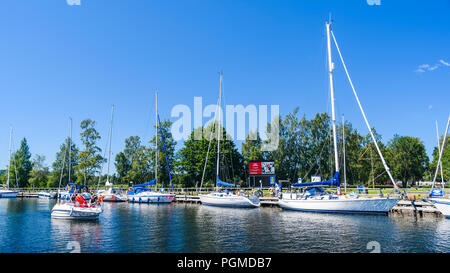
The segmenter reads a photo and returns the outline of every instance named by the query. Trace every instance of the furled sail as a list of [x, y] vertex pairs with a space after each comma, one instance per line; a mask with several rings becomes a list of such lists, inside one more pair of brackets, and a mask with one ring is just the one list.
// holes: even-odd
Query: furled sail
[[302, 183], [296, 183], [291, 186], [295, 187], [302, 187], [321, 186], [334, 186], [338, 187], [340, 186], [339, 173], [340, 172], [336, 172], [332, 179], [325, 181], [316, 182]]

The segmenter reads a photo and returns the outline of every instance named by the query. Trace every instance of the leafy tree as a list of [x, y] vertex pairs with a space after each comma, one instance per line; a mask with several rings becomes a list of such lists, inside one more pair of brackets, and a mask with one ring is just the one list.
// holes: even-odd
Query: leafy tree
[[75, 169], [77, 176], [77, 182], [82, 183], [86, 185], [93, 185], [98, 181], [95, 181], [95, 174], [99, 169], [104, 159], [101, 155], [101, 149], [95, 143], [101, 138], [99, 133], [96, 131], [95, 126], [96, 123], [90, 119], [86, 119], [81, 122], [81, 126], [82, 132], [80, 133], [83, 146], [83, 150], [79, 152], [78, 157], [79, 162]]
[[388, 144], [387, 162], [392, 170], [393, 176], [402, 181], [404, 189], [409, 181], [414, 182], [420, 180], [423, 176], [428, 165], [427, 164], [429, 160], [426, 154], [424, 144], [418, 138], [406, 136], [401, 136], [395, 135], [393, 139]]
[[[174, 179], [175, 163], [176, 159], [175, 150], [176, 142], [173, 137], [170, 131], [170, 128], [172, 124], [170, 121], [167, 120], [162, 122], [160, 126], [158, 126], [158, 167], [158, 174], [157, 181], [160, 186], [169, 187], [170, 185], [170, 179], [166, 161], [168, 162], [170, 169], [172, 178], [172, 182], [174, 183]], [[151, 158], [155, 159], [156, 148], [155, 150], [156, 134], [149, 142], [152, 148], [149, 148], [151, 154]], [[167, 155], [167, 161], [165, 153], [164, 155], [164, 145]], [[163, 146], [163, 138], [164, 140], [164, 144]], [[153, 161], [153, 167], [155, 162]]]
[[[444, 181], [450, 181], [450, 135], [447, 135], [446, 142], [442, 156], [442, 167], [443, 171]], [[434, 147], [432, 155], [433, 159], [429, 166], [429, 178], [431, 181], [434, 177], [436, 170], [436, 168], [437, 162], [439, 158], [438, 147]], [[441, 181], [441, 173], [439, 168], [438, 174], [436, 178], [436, 181]], [[443, 140], [444, 136], [440, 136], [440, 146], [442, 147]]]
[[32, 164], [33, 168], [30, 174], [30, 178], [29, 181], [30, 183], [33, 187], [42, 188], [47, 186], [48, 177], [50, 172], [49, 171], [49, 167], [45, 165], [45, 156], [37, 154], [36, 154], [32, 160]]
[[148, 181], [152, 179], [154, 175], [151, 154], [148, 148], [141, 144], [141, 139], [137, 136], [131, 136], [125, 140], [125, 146], [124, 150], [116, 155], [116, 160], [115, 164], [121, 183], [127, 182], [128, 183], [132, 182], [135, 184], [140, 184]]
[[11, 169], [10, 171], [16, 173], [18, 185], [21, 188], [26, 188], [29, 184], [30, 173], [32, 169], [31, 154], [29, 150], [29, 147], [27, 143], [26, 138], [23, 138], [21, 142], [20, 147], [12, 156]]
[[[191, 187], [196, 185], [200, 187], [204, 168], [205, 172], [203, 186], [214, 186], [216, 181], [217, 157], [217, 139], [216, 122], [212, 122], [207, 128], [200, 127], [193, 130], [188, 140], [184, 142], [184, 147], [178, 152], [178, 166], [179, 172], [182, 176], [181, 180], [184, 186]], [[244, 161], [242, 156], [236, 148], [230, 136], [226, 134], [225, 128], [222, 127], [222, 132], [220, 140], [220, 152], [219, 175], [221, 180], [236, 184], [241, 183], [245, 177], [244, 165]], [[203, 132], [203, 138], [198, 140], [194, 138], [199, 132]], [[210, 145], [208, 159], [205, 167], [205, 162], [208, 149]]]
[[[61, 169], [64, 164], [64, 169], [62, 178], [61, 182], [63, 187], [69, 182], [77, 181], [77, 175], [75, 172], [75, 166], [77, 166], [79, 161], [78, 158], [79, 150], [75, 143], [68, 137], [60, 146], [60, 151], [56, 153], [56, 157], [54, 162], [52, 164], [52, 169], [47, 183], [47, 187], [57, 188], [59, 184], [61, 177]], [[69, 172], [69, 165], [70, 167], [71, 178], [70, 181], [68, 176]], [[68, 147], [70, 141], [70, 162], [69, 159], [69, 151]]]

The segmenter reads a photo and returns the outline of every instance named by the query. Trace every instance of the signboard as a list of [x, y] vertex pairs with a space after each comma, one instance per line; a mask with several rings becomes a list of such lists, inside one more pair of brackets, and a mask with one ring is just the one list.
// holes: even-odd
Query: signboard
[[274, 175], [275, 173], [275, 171], [274, 162], [249, 162], [249, 174], [252, 175]]
[[275, 174], [275, 171], [274, 162], [261, 162], [262, 174], [266, 175]]
[[260, 175], [262, 173], [261, 166], [261, 162], [249, 162], [249, 174], [252, 175]]
[[319, 176], [312, 176], [311, 178], [311, 182], [320, 182], [321, 181], [321, 177]]
[[298, 178], [298, 183], [302, 183], [302, 178]]
[[275, 176], [270, 176], [270, 183], [271, 185], [275, 184]]

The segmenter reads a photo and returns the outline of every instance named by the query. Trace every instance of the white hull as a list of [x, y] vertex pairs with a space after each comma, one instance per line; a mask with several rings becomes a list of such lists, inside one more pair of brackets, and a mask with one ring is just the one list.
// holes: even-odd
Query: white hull
[[76, 207], [72, 204], [65, 203], [63, 204], [56, 204], [53, 208], [51, 214], [51, 218], [58, 219], [74, 219], [89, 220], [93, 220], [97, 219], [102, 211], [101, 206], [94, 207], [88, 208]]
[[127, 196], [119, 192], [115, 189], [109, 188], [110, 189], [99, 191], [98, 194], [99, 196], [103, 196], [103, 201], [110, 202], [123, 202], [127, 201]]
[[260, 206], [260, 202], [258, 198], [253, 196], [248, 197], [223, 193], [210, 193], [212, 194], [199, 195], [200, 200], [203, 205], [215, 206], [226, 207], [249, 208], [254, 208]]
[[18, 192], [13, 191], [9, 190], [0, 190], [0, 198], [16, 198], [18, 193]]
[[150, 192], [146, 191], [138, 194], [132, 195], [128, 195], [127, 198], [128, 201], [134, 203], [171, 203], [175, 197], [174, 195], [161, 193], [154, 192]]
[[366, 198], [362, 197], [358, 198], [347, 198], [340, 196], [339, 199], [295, 199], [295, 194], [292, 194], [292, 200], [289, 193], [283, 193], [283, 197], [279, 201], [279, 206], [284, 209], [291, 210], [317, 212], [355, 213], [382, 213], [387, 214], [395, 205], [399, 200], [396, 198], [382, 198], [378, 197], [370, 198]]
[[103, 201], [106, 202], [125, 202], [127, 201], [127, 197], [123, 195], [115, 194], [102, 194], [103, 197], [104, 195]]
[[56, 198], [57, 193], [56, 195], [56, 193], [43, 192], [39, 192], [38, 194], [38, 198], [47, 199], [52, 199]]
[[438, 198], [431, 198], [433, 199], [429, 199], [434, 205], [445, 217], [450, 218], [450, 199]]

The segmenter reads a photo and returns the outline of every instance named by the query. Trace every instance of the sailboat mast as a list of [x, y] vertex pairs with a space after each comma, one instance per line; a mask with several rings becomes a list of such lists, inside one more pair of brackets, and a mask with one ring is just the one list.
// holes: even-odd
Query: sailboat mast
[[337, 146], [336, 127], [335, 110], [335, 106], [333, 78], [334, 63], [332, 62], [331, 49], [330, 29], [331, 27], [330, 22], [326, 22], [327, 36], [327, 46], [328, 56], [329, 78], [331, 96], [332, 116], [332, 118], [333, 138], [334, 146], [335, 168], [335, 172], [339, 172], [339, 168], [338, 155]]
[[217, 184], [217, 180], [219, 177], [219, 163], [220, 159], [219, 155], [220, 149], [220, 136], [221, 126], [220, 122], [221, 118], [220, 113], [221, 115], [221, 101], [223, 74], [222, 70], [220, 73], [220, 84], [219, 97], [217, 111], [218, 111], [217, 130], [217, 137], [218, 141], [217, 152], [217, 156], [216, 175], [216, 186]]
[[[438, 129], [438, 123], [436, 119], [436, 129], [438, 149], [438, 154], [440, 154], [440, 145]], [[441, 174], [441, 178], [442, 186], [444, 186], [444, 179], [443, 175], [442, 162], [439, 162]]]
[[10, 132], [9, 149], [9, 159], [8, 170], [7, 185], [7, 189], [9, 189], [10, 176], [10, 172], [11, 158], [11, 151], [12, 135], [12, 127], [10, 127]]
[[346, 194], [347, 190], [347, 186], [346, 173], [346, 169], [345, 152], [345, 124], [344, 115], [342, 115], [342, 129], [343, 147], [343, 163], [344, 181], [344, 191]]
[[72, 118], [69, 118], [69, 132], [70, 130], [68, 145], [69, 151], [69, 155], [68, 172], [68, 182], [71, 182], [71, 147], [72, 129]]
[[157, 190], [157, 185], [158, 179], [157, 181], [158, 173], [158, 105], [157, 101], [158, 101], [157, 91], [155, 91], [155, 103], [156, 107], [155, 114], [156, 132], [155, 143], [155, 190]]
[[[450, 121], [450, 116], [449, 114], [448, 120], [444, 134], [443, 143], [439, 153], [439, 157], [435, 173], [434, 175], [432, 188], [434, 188], [437, 175], [439, 167], [439, 165], [442, 159], [442, 155], [445, 147], [447, 134], [448, 132]], [[438, 146], [439, 148], [439, 143]]]
[[342, 64], [353, 92], [367, 127], [370, 133], [372, 139], [379, 155], [385, 169], [395, 189], [398, 190], [398, 186], [397, 186], [388, 166], [384, 158], [378, 145], [369, 123], [366, 116], [359, 99], [352, 81], [351, 80], [350, 76], [344, 61], [340, 50], [333, 32], [330, 30], [331, 34]]
[[112, 105], [111, 116], [110, 124], [109, 141], [108, 161], [107, 172], [107, 178], [106, 183], [110, 184], [109, 183], [109, 177], [110, 165], [111, 151], [111, 147], [112, 131], [113, 121], [114, 105]]

